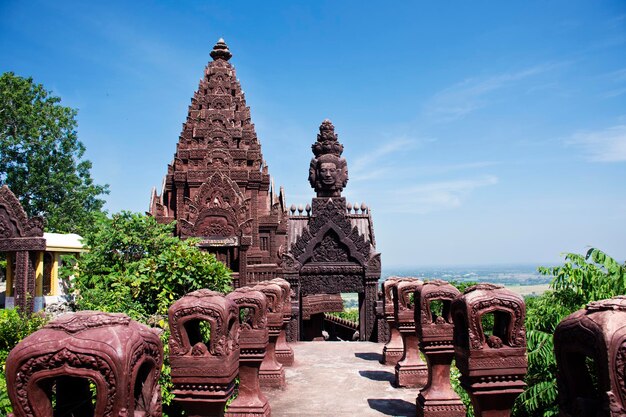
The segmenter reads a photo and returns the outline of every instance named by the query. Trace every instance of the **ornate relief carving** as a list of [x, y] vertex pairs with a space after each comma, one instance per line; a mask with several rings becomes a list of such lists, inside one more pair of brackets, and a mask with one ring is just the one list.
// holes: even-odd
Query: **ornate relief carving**
[[311, 262], [350, 262], [348, 251], [348, 248], [339, 241], [337, 235], [331, 232], [326, 234], [322, 240], [313, 250], [313, 254], [311, 258]]

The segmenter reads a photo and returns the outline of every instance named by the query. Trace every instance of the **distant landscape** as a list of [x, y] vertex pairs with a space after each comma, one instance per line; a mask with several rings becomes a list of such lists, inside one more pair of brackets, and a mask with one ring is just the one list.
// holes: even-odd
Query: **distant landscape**
[[547, 290], [552, 277], [539, 274], [536, 268], [542, 263], [532, 264], [465, 266], [416, 267], [383, 268], [381, 281], [390, 276], [409, 276], [427, 279], [442, 279], [447, 281], [468, 282], [489, 282], [504, 285], [508, 288], [522, 295], [539, 295]]

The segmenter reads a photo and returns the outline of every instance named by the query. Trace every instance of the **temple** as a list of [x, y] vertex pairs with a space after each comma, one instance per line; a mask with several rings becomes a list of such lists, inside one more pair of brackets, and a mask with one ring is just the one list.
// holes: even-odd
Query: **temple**
[[198, 88], [192, 99], [172, 163], [168, 167], [161, 194], [153, 190], [149, 212], [160, 222], [176, 221], [176, 233], [180, 238], [196, 237], [201, 239], [200, 246], [215, 255], [232, 270], [235, 287], [281, 276], [280, 254], [286, 244], [287, 226], [287, 215], [282, 188], [277, 194], [268, 171], [245, 98], [233, 66], [229, 62], [232, 55], [224, 41], [220, 38], [210, 54], [213, 59], [207, 66]]
[[326, 119], [321, 125], [317, 140], [312, 146], [314, 156], [309, 165], [309, 181], [316, 194], [304, 215], [302, 209], [297, 216], [294, 207], [288, 216], [282, 187], [276, 194], [251, 120], [250, 111], [230, 60], [233, 55], [221, 38], [210, 53], [212, 58], [193, 98], [179, 139], [173, 163], [169, 165], [160, 195], [153, 189], [149, 213], [162, 223], [176, 221], [176, 234], [182, 238], [194, 237], [200, 239], [200, 247], [214, 254], [233, 271], [234, 286], [239, 287], [282, 276], [292, 285], [293, 313], [287, 336], [289, 340], [321, 339], [325, 313], [344, 310], [340, 293], [358, 293], [360, 322], [354, 325], [355, 339], [375, 340], [377, 283], [380, 276], [380, 255], [376, 253], [374, 234], [370, 211], [364, 204], [351, 206], [341, 194], [348, 181], [347, 161], [342, 157], [343, 145], [339, 142], [332, 123]]

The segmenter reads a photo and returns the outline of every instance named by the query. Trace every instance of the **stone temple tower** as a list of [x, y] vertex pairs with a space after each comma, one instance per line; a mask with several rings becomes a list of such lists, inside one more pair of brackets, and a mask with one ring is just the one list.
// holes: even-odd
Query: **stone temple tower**
[[176, 221], [176, 234], [182, 238], [197, 237], [201, 239], [200, 247], [214, 254], [232, 270], [235, 287], [282, 275], [279, 265], [286, 243], [287, 215], [282, 188], [276, 193], [263, 156], [248, 107], [233, 65], [229, 62], [232, 56], [224, 40], [220, 39], [209, 54], [213, 60], [206, 67], [198, 88], [193, 96], [172, 163], [168, 167], [160, 195], [153, 189], [149, 212], [160, 222]]

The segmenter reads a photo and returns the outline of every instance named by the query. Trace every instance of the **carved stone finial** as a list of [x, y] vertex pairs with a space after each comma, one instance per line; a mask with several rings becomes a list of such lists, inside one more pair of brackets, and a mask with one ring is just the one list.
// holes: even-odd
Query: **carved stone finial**
[[316, 157], [318, 157], [324, 154], [332, 154], [340, 157], [343, 152], [343, 145], [338, 142], [338, 136], [335, 132], [334, 126], [330, 120], [326, 119], [322, 123], [319, 128], [320, 133], [317, 136], [317, 142], [312, 145], [312, 150]]
[[316, 192], [318, 197], [340, 197], [342, 189], [347, 185], [348, 177], [347, 162], [341, 155], [343, 151], [343, 145], [339, 142], [332, 123], [327, 119], [322, 122], [319, 128], [320, 132], [317, 136], [317, 140], [312, 146], [312, 150], [315, 156], [311, 161], [309, 172], [309, 182]]
[[220, 38], [215, 45], [212, 50], [210, 56], [215, 60], [222, 59], [228, 61], [232, 57], [232, 53], [229, 51], [228, 47], [223, 38]]

